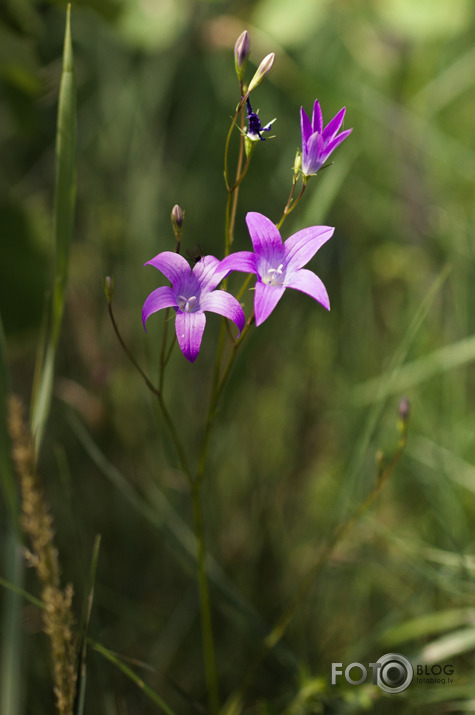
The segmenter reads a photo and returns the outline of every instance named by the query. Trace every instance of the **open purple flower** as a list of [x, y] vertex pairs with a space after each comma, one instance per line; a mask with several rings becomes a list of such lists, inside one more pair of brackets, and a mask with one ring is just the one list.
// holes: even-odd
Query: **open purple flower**
[[342, 124], [346, 110], [344, 106], [324, 129], [321, 109], [318, 100], [315, 100], [311, 122], [302, 106], [301, 108], [302, 160], [302, 172], [305, 177], [315, 175], [327, 160], [336, 147], [347, 138], [353, 129], [346, 130], [338, 134]]
[[244, 312], [236, 298], [224, 291], [215, 289], [228, 272], [214, 256], [205, 256], [198, 261], [192, 270], [184, 257], [174, 252], [166, 251], [160, 253], [144, 265], [153, 266], [163, 273], [172, 285], [159, 287], [150, 293], [143, 306], [142, 317], [144, 325], [151, 314], [168, 307], [173, 307], [176, 312], [175, 326], [178, 343], [184, 355], [190, 362], [194, 362], [199, 351], [206, 322], [205, 311], [217, 313], [233, 321], [241, 332], [245, 322]]
[[254, 306], [256, 325], [262, 324], [270, 315], [283, 295], [286, 288], [293, 288], [309, 295], [329, 310], [330, 306], [328, 295], [323, 282], [311, 271], [303, 268], [321, 247], [333, 234], [334, 228], [326, 226], [314, 226], [303, 229], [292, 235], [283, 243], [279, 230], [268, 218], [258, 212], [248, 212], [246, 220], [253, 246], [255, 252], [245, 251], [233, 253], [222, 260], [221, 267], [225, 272], [236, 271], [257, 274], [257, 279], [255, 287]]

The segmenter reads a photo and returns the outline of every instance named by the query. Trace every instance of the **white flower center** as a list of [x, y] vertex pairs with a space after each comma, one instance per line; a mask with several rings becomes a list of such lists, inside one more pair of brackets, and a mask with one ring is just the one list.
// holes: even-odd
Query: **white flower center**
[[283, 264], [280, 264], [277, 269], [273, 268], [269, 268], [265, 274], [261, 278], [262, 282], [268, 285], [274, 286], [283, 285]]
[[183, 312], [192, 312], [196, 308], [197, 298], [196, 296], [192, 296], [188, 298], [182, 295], [178, 295], [177, 302], [179, 309]]

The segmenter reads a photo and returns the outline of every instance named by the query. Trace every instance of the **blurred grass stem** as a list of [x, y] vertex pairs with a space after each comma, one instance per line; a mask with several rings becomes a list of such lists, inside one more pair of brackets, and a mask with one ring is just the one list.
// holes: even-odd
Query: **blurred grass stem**
[[64, 310], [70, 248], [72, 238], [76, 192], [76, 95], [74, 65], [70, 26], [71, 5], [68, 5], [64, 40], [63, 61], [59, 95], [56, 141], [56, 180], [54, 208], [55, 263], [53, 287], [48, 328], [45, 341], [41, 341], [39, 346], [31, 406], [31, 423], [36, 453], [39, 453], [50, 409], [53, 387], [55, 360]]

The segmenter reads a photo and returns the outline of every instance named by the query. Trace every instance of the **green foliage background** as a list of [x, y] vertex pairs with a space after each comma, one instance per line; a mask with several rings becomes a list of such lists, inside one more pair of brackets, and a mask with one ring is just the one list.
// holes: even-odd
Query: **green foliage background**
[[[336, 233], [312, 264], [327, 286], [333, 307], [329, 315], [304, 296], [290, 291], [269, 320], [242, 347], [214, 432], [206, 485], [206, 531], [209, 550], [219, 566], [213, 577], [212, 594], [221, 689], [227, 695], [240, 686], [264, 631], [282, 612], [333, 527], [362, 501], [376, 480], [376, 450], [391, 454], [397, 441], [397, 405], [404, 394], [413, 404], [407, 452], [373, 509], [338, 548], [288, 630], [283, 646], [260, 666], [247, 693], [245, 713], [432, 713], [473, 711], [475, 451], [474, 428], [474, 150], [473, 145], [475, 8], [471, 0], [308, 0], [247, 2], [191, 0], [83, 0], [72, 5], [72, 28], [78, 95], [78, 195], [67, 304], [57, 363], [53, 409], [39, 466], [53, 513], [64, 579], [75, 584], [78, 618], [95, 534], [103, 535], [91, 633], [109, 649], [152, 667], [135, 669], [179, 713], [199, 712], [204, 699], [197, 592], [193, 579], [190, 498], [152, 398], [119, 349], [109, 323], [102, 286], [105, 275], [115, 275], [115, 313], [127, 342], [152, 375], [157, 374], [161, 317], [152, 318], [144, 335], [140, 317], [143, 300], [157, 284], [158, 273], [142, 265], [156, 253], [174, 248], [168, 213], [176, 202], [186, 210], [184, 245], [223, 255], [225, 190], [222, 168], [224, 141], [238, 99], [233, 60], [234, 41], [243, 29], [250, 31], [252, 67], [268, 52], [276, 51], [274, 70], [253, 96], [264, 122], [276, 117], [273, 140], [260, 144], [240, 196], [234, 249], [249, 248], [244, 213], [255, 209], [277, 221], [287, 200], [294, 157], [300, 141], [299, 110], [319, 98], [327, 121], [345, 104], [352, 135], [333, 155], [334, 165], [311, 182], [301, 205], [283, 226], [284, 237], [308, 224], [328, 223]], [[51, 278], [54, 141], [65, 10], [61, 2], [8, 1], [0, 9], [0, 305], [13, 387], [28, 403], [46, 290]], [[454, 664], [453, 685], [414, 684], [401, 696], [385, 697], [376, 687], [329, 686], [330, 663], [371, 662], [387, 651], [402, 652], [417, 662]], [[192, 456], [198, 452], [220, 320], [210, 317], [198, 363], [190, 365], [176, 352], [167, 377], [166, 398]], [[157, 707], [115, 667], [91, 651], [85, 711], [91, 715], [155, 713]], [[18, 712], [44, 715], [53, 711], [47, 644], [36, 607], [24, 605], [23, 703]], [[37, 594], [35, 575], [28, 572], [25, 587]]]

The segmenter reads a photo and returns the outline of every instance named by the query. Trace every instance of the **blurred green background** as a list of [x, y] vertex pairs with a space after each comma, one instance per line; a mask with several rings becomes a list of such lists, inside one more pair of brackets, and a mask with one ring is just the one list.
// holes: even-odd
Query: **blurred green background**
[[[174, 244], [168, 215], [176, 202], [186, 210], [184, 248], [199, 244], [205, 253], [223, 254], [225, 190], [223, 175], [224, 140], [239, 97], [232, 54], [236, 38], [246, 28], [252, 37], [249, 76], [265, 54], [276, 52], [274, 70], [252, 96], [264, 122], [276, 117], [273, 139], [259, 145], [240, 195], [234, 249], [249, 249], [245, 212], [260, 211], [277, 222], [287, 200], [295, 152], [300, 143], [299, 109], [320, 100], [326, 122], [344, 105], [352, 136], [333, 154], [334, 165], [311, 181], [301, 205], [283, 226], [284, 237], [309, 224], [335, 225], [335, 235], [311, 264], [327, 286], [333, 308], [328, 314], [303, 295], [290, 290], [269, 320], [242, 346], [214, 431], [205, 489], [206, 532], [209, 551], [219, 565], [213, 578], [212, 595], [221, 691], [226, 696], [240, 686], [264, 631], [283, 611], [333, 527], [363, 500], [377, 480], [376, 452], [382, 448], [388, 460], [397, 442], [397, 405], [404, 394], [412, 403], [407, 451], [375, 505], [335, 552], [290, 626], [281, 649], [268, 657], [255, 674], [246, 696], [246, 713], [443, 713], [475, 711], [474, 659], [475, 373], [474, 223], [475, 5], [469, 0], [246, 0], [83, 0], [73, 4], [72, 27], [78, 94], [78, 196], [66, 311], [57, 364], [52, 414], [39, 466], [54, 519], [64, 581], [73, 582], [79, 619], [94, 536], [100, 532], [102, 541], [91, 634], [110, 649], [151, 667], [135, 669], [179, 713], [201, 712], [206, 701], [202, 670], [198, 597], [193, 579], [190, 496], [152, 398], [120, 350], [109, 323], [102, 285], [105, 275], [115, 276], [115, 313], [125, 339], [150, 374], [157, 375], [162, 316], [154, 316], [143, 333], [140, 307], [161, 276], [143, 263]], [[29, 402], [44, 300], [51, 278], [54, 145], [65, 10], [63, 3], [5, 0], [0, 9], [0, 305], [14, 390]], [[198, 362], [190, 366], [176, 350], [167, 377], [165, 396], [192, 456], [198, 454], [220, 320], [210, 316]], [[372, 662], [388, 651], [400, 652], [420, 663], [453, 663], [455, 672], [452, 685], [413, 684], [403, 695], [386, 697], [375, 687], [330, 686], [331, 662]], [[159, 711], [136, 686], [100, 655], [90, 652], [85, 712], [91, 715], [138, 715]], [[37, 608], [24, 603], [23, 714], [53, 713], [48, 648]], [[25, 588], [38, 594], [35, 574], [27, 571]]]

